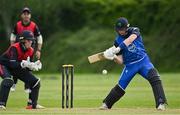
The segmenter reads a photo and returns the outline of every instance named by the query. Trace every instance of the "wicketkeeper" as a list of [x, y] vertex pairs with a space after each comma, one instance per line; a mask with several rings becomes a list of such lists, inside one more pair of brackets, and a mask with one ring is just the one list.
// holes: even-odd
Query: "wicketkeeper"
[[[11, 45], [20, 41], [20, 37], [23, 31], [26, 30], [32, 31], [35, 37], [35, 40], [32, 42], [34, 42], [32, 46], [34, 48], [34, 52], [37, 59], [40, 59], [41, 57], [41, 50], [43, 42], [43, 39], [41, 33], [37, 24], [33, 21], [31, 21], [31, 12], [30, 8], [26, 7], [25, 6], [22, 10], [20, 15], [21, 19], [21, 20], [16, 23], [11, 34], [10, 41]], [[16, 77], [12, 78], [14, 79], [14, 83], [12, 87], [11, 86], [11, 91], [15, 91], [15, 87], [18, 81], [17, 81]], [[25, 90], [28, 94], [30, 91], [29, 87], [26, 83], [25, 85]]]
[[118, 83], [111, 90], [107, 96], [103, 101], [103, 103], [100, 109], [111, 109], [114, 103], [115, 103], [125, 94], [125, 90], [128, 85], [134, 76], [138, 73], [150, 83], [153, 91], [156, 104], [156, 108], [159, 110], [165, 110], [165, 104], [167, 104], [167, 102], [163, 88], [159, 73], [150, 60], [147, 54], [143, 44], [142, 37], [139, 31], [139, 28], [135, 27], [129, 27], [129, 24], [127, 19], [123, 17], [120, 17], [115, 24], [115, 31], [117, 32], [117, 36], [114, 42], [114, 46], [113, 46], [105, 51], [104, 52], [104, 56], [105, 58], [110, 60], [114, 60], [117, 62], [123, 62], [124, 66], [124, 68], [120, 76]]
[[42, 106], [38, 105], [37, 104], [39, 92], [40, 84], [40, 79], [35, 77], [31, 72], [32, 71], [37, 71], [41, 69], [42, 67], [40, 60], [39, 60], [35, 62], [31, 62], [31, 58], [32, 60], [34, 50], [33, 49], [31, 46], [34, 39], [34, 36], [32, 32], [30, 31], [25, 30], [20, 38], [20, 42], [14, 44], [9, 47], [6, 52], [1, 55], [0, 58], [0, 75], [2, 78], [3, 79], [0, 86], [0, 109], [6, 109], [6, 106], [10, 89], [14, 82], [13, 80], [13, 76], [15, 76], [22, 81], [30, 86], [31, 92], [30, 94], [29, 92], [29, 96], [27, 109], [30, 109], [43, 108]]

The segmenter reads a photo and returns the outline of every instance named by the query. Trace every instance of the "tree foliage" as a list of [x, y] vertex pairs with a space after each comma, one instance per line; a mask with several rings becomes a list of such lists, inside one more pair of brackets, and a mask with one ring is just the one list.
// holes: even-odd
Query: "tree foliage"
[[0, 7], [0, 35], [1, 37], [0, 42], [2, 45], [0, 45], [0, 52], [2, 52], [8, 47], [10, 28], [12, 28], [17, 20], [19, 20], [19, 16], [21, 9], [25, 6], [31, 7], [32, 13], [32, 18], [38, 25], [42, 33], [44, 39], [44, 43], [42, 55], [42, 60], [45, 67], [44, 71], [57, 71], [60, 65], [67, 63], [71, 63], [78, 67], [77, 71], [90, 72], [95, 72], [105, 67], [111, 70], [114, 65], [116, 70], [120, 67], [111, 62], [107, 61], [98, 63], [93, 65], [89, 65], [87, 61], [87, 56], [94, 53], [101, 51], [111, 46], [113, 42], [114, 38], [116, 34], [114, 31], [114, 23], [118, 17], [127, 17], [132, 27], [133, 26], [137, 26], [139, 27], [144, 38], [144, 42], [148, 52], [152, 60], [156, 67], [163, 71], [178, 71], [180, 67], [180, 63], [179, 59], [180, 53], [179, 51], [180, 47], [180, 39], [178, 38], [180, 33], [180, 15], [177, 14], [180, 12], [180, 0], [59, 0], [55, 1], [47, 0], [28, 0], [23, 2], [20, 0], [16, 0], [16, 4], [9, 4], [11, 0], [1, 0], [0, 3], [3, 7]]

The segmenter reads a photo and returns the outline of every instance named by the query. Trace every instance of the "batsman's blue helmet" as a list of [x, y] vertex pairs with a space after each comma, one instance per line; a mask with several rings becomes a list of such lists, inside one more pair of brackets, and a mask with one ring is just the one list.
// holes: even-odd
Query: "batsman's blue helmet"
[[128, 28], [130, 24], [129, 24], [127, 19], [123, 17], [119, 17], [121, 18], [118, 18], [115, 24], [115, 28], [118, 32], [118, 30], [123, 30]]
[[29, 40], [34, 41], [34, 36], [33, 32], [28, 30], [24, 30], [22, 33], [21, 38], [20, 36], [20, 40]]

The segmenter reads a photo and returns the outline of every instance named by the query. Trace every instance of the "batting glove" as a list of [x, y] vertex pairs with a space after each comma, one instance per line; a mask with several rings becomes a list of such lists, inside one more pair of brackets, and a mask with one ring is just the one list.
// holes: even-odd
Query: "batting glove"
[[111, 60], [113, 60], [115, 56], [115, 54], [117, 54], [120, 50], [120, 48], [118, 46], [117, 48], [114, 46], [111, 47], [105, 51], [103, 53], [105, 58]]
[[120, 49], [120, 47], [116, 47], [114, 46], [108, 49], [111, 50], [113, 54], [115, 54], [119, 53]]
[[115, 56], [115, 55], [112, 51], [111, 49], [108, 49], [104, 51], [103, 54], [105, 58], [109, 60], [113, 60]]

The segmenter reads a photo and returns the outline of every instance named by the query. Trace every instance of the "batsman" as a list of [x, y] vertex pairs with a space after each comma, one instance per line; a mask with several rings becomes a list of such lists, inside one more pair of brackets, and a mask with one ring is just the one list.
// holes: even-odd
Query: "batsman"
[[167, 103], [166, 97], [164, 91], [161, 79], [159, 74], [157, 70], [152, 63], [149, 58], [144, 47], [141, 34], [140, 33], [139, 28], [135, 27], [129, 27], [129, 24], [127, 19], [123, 17], [120, 17], [115, 24], [115, 31], [117, 32], [117, 36], [114, 42], [114, 45], [108, 49], [104, 51], [104, 57], [109, 60], [113, 60], [118, 63], [119, 63], [123, 62], [124, 66], [124, 68], [121, 74], [118, 82], [111, 90], [107, 96], [103, 101], [103, 105], [99, 108], [104, 110], [108, 109], [111, 109], [114, 103], [116, 103], [125, 93], [126, 88], [134, 76], [138, 73], [149, 82], [152, 88], [155, 100], [157, 110], [165, 110], [165, 106]]

